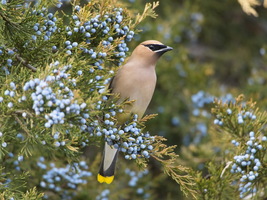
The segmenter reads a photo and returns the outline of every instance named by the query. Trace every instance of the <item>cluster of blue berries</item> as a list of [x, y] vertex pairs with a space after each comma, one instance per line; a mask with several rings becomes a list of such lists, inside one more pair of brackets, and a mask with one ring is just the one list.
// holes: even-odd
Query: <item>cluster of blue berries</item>
[[[256, 188], [254, 188], [254, 184], [253, 184], [259, 175], [258, 171], [262, 166], [262, 165], [259, 158], [257, 153], [264, 148], [263, 147], [262, 144], [261, 146], [261, 141], [267, 141], [267, 137], [266, 136], [262, 137], [262, 140], [260, 141], [255, 135], [255, 134], [252, 130], [249, 134], [249, 139], [246, 144], [247, 145], [246, 152], [240, 155], [236, 156], [234, 156], [234, 160], [231, 169], [231, 173], [235, 173], [240, 174], [241, 177], [239, 181], [240, 181], [239, 186], [240, 198], [242, 198], [247, 194], [256, 192]], [[239, 144], [237, 141], [233, 140], [232, 142], [235, 146], [239, 146]]]
[[[146, 169], [138, 172], [131, 170], [127, 168], [124, 172], [126, 175], [130, 177], [130, 179], [128, 183], [128, 186], [131, 187], [136, 190], [137, 191], [135, 191], [138, 196], [140, 196], [145, 200], [150, 198], [150, 194], [147, 191], [148, 188], [149, 190], [149, 184], [146, 184], [143, 188], [140, 184], [141, 180], [150, 172]], [[96, 198], [96, 200], [109, 200], [109, 196], [111, 192], [109, 189], [104, 189]]]
[[[246, 122], [247, 121], [251, 121], [252, 119], [252, 121], [256, 120], [256, 115], [252, 113], [254, 112], [246, 111], [242, 110], [241, 112], [237, 114], [237, 119], [236, 119], [238, 124], [245, 124]], [[214, 124], [222, 126], [223, 124], [223, 119], [219, 117], [218, 117], [214, 120]], [[226, 111], [227, 115], [232, 115], [232, 111], [229, 107]]]
[[[133, 122], [129, 123], [129, 124], [119, 128], [112, 119], [116, 115], [116, 111], [111, 111], [105, 114], [104, 119], [104, 126], [99, 126], [99, 122], [97, 121], [92, 122], [88, 120], [90, 115], [86, 103], [79, 103], [75, 100], [73, 92], [71, 88], [76, 86], [76, 82], [67, 71], [72, 67], [67, 65], [60, 69], [52, 69], [55, 67], [59, 68], [59, 62], [56, 62], [51, 65], [53, 74], [49, 75], [42, 79], [36, 78], [25, 83], [23, 90], [25, 91], [25, 95], [20, 98], [21, 102], [31, 98], [32, 104], [32, 108], [35, 112], [35, 114], [43, 116], [47, 120], [44, 124], [45, 128], [49, 128], [56, 124], [65, 124], [68, 120], [68, 124], [71, 128], [74, 124], [79, 126], [81, 131], [88, 133], [87, 138], [82, 141], [82, 145], [85, 146], [88, 141], [88, 136], [105, 136], [105, 139], [108, 143], [126, 154], [125, 159], [135, 159], [138, 157], [142, 157], [149, 158], [153, 148], [154, 137], [147, 133], [143, 133], [140, 128], [137, 127], [137, 115], [134, 116]], [[55, 147], [65, 146], [66, 142], [62, 139], [62, 135], [56, 132], [53, 135]], [[97, 102], [96, 109], [102, 109], [107, 97], [103, 95], [103, 100]], [[22, 115], [25, 119], [28, 115], [24, 113]], [[95, 79], [101, 79], [101, 75], [99, 77]], [[44, 140], [43, 144], [47, 144]]]
[[[149, 172], [146, 168], [145, 170], [138, 172], [136, 172], [127, 168], [126, 170], [125, 168], [125, 174], [129, 176], [130, 178], [129, 183], [128, 181], [128, 186], [133, 188], [136, 189], [136, 194], [143, 197], [141, 198], [145, 200], [150, 198], [150, 194], [145, 190], [149, 188], [149, 186], [147, 183], [144, 187], [140, 187], [140, 180], [148, 174]], [[109, 200], [109, 196], [111, 192], [109, 189], [104, 189], [96, 198], [96, 200]]]
[[137, 181], [138, 183], [139, 179], [144, 178], [142, 177], [146, 175], [150, 172], [146, 169], [145, 170], [138, 172], [138, 173], [127, 168], [126, 170], [125, 168], [125, 174], [129, 175], [131, 178], [129, 182], [128, 183], [129, 186], [133, 187], [137, 186]]
[[186, 31], [187, 35], [187, 36], [192, 42], [197, 41], [199, 34], [200, 33], [202, 29], [202, 25], [203, 19], [204, 18], [203, 14], [199, 12], [195, 12], [190, 15], [190, 28], [188, 28], [187, 33]]
[[204, 104], [209, 104], [213, 102], [214, 101], [214, 97], [207, 93], [201, 90], [202, 91], [200, 91], [195, 94], [191, 96], [191, 99], [193, 103], [194, 107], [201, 108], [202, 108], [206, 105]]
[[15, 101], [13, 100], [16, 96], [16, 84], [14, 82], [10, 82], [9, 87], [9, 89], [7, 89], [4, 91], [4, 95], [2, 96], [0, 96], [0, 103], [5, 103], [8, 109], [12, 109], [14, 105], [13, 102]]
[[[4, 71], [4, 75], [8, 75], [10, 74], [10, 70], [12, 66], [14, 63], [14, 58], [15, 52], [13, 50], [4, 48], [5, 47], [0, 46], [0, 57], [2, 61], [0, 63], [1, 68], [0, 68], [3, 73]], [[2, 59], [3, 58], [5, 59]]]
[[[90, 118], [86, 107], [86, 103], [79, 104], [74, 98], [74, 92], [68, 87], [76, 86], [76, 80], [69, 77], [71, 75], [66, 72], [72, 66], [65, 65], [62, 70], [56, 69], [53, 70], [53, 75], [49, 75], [43, 79], [36, 78], [25, 83], [23, 87], [23, 91], [33, 91], [31, 94], [31, 98], [33, 102], [32, 108], [34, 109], [36, 115], [40, 115], [41, 113], [45, 113], [45, 118], [48, 121], [43, 125], [47, 128], [50, 128], [54, 124], [64, 124], [66, 119], [68, 115], [72, 116], [74, 115], [78, 116], [79, 123], [81, 126], [82, 131], [87, 128], [86, 123], [86, 119]], [[58, 66], [60, 62], [55, 62], [52, 66]], [[47, 107], [50, 112], [51, 113], [47, 113]]]
[[200, 109], [204, 107], [206, 105], [210, 104], [214, 101], [215, 97], [201, 90], [197, 93], [191, 96], [191, 100], [193, 104], [194, 109], [192, 113], [193, 113], [194, 116], [199, 116], [200, 114], [205, 115], [206, 115], [206, 111], [201, 112], [201, 110]]
[[42, 180], [39, 185], [43, 188], [54, 191], [62, 196], [66, 196], [69, 195], [68, 192], [72, 192], [69, 190], [76, 190], [79, 185], [82, 184], [86, 184], [87, 182], [86, 178], [92, 176], [92, 173], [88, 171], [88, 166], [85, 161], [81, 161], [78, 163], [69, 164], [64, 167], [58, 169], [54, 163], [46, 164], [45, 165], [45, 161], [44, 157], [40, 157], [37, 163], [38, 167], [44, 170], [46, 170], [46, 173], [42, 175]]
[[15, 155], [11, 152], [10, 151], [7, 155], [8, 157], [6, 158], [10, 159], [9, 162], [12, 163], [12, 166], [8, 165], [6, 167], [8, 166], [9, 168], [11, 167], [15, 167], [13, 168], [17, 171], [21, 171], [21, 167], [20, 165], [24, 160], [24, 156], [22, 155]]
[[198, 123], [197, 123], [194, 129], [195, 132], [197, 133], [192, 142], [195, 144], [199, 144], [201, 142], [202, 138], [206, 137], [208, 133], [208, 128], [206, 123], [200, 122]]
[[59, 31], [59, 30], [56, 24], [57, 20], [53, 13], [48, 13], [48, 12], [47, 8], [44, 7], [40, 10], [33, 10], [32, 13], [34, 15], [40, 16], [44, 18], [45, 19], [41, 22], [43, 23], [36, 23], [33, 27], [34, 32], [35, 30], [35, 34], [31, 36], [32, 38], [32, 40], [36, 41], [38, 36], [39, 38], [41, 35], [44, 41], [50, 40], [51, 36], [56, 32]]
[[[223, 119], [219, 116], [218, 115], [216, 119], [214, 119], [214, 124], [217, 125], [222, 126], [224, 124]], [[227, 115], [231, 115], [232, 113], [232, 111], [229, 107], [226, 112], [227, 112]]]
[[246, 120], [255, 120], [256, 118], [256, 117], [252, 112], [246, 111], [247, 112], [243, 111], [239, 113], [237, 117], [238, 124], [242, 124], [245, 123]]
[[[125, 57], [126, 57], [126, 53], [129, 49], [126, 42], [128, 42], [132, 40], [134, 33], [128, 26], [122, 24], [123, 16], [123, 8], [115, 8], [113, 13], [107, 13], [102, 16], [98, 15], [83, 23], [76, 14], [80, 11], [80, 7], [76, 5], [74, 9], [74, 13], [72, 16], [74, 26], [67, 26], [65, 30], [69, 40], [65, 42], [67, 54], [72, 54], [72, 49], [75, 49], [78, 45], [80, 49], [83, 50], [84, 54], [95, 60], [93, 64], [95, 66], [99, 69], [103, 69], [102, 65], [104, 61], [103, 58], [105, 58], [107, 54], [106, 52], [98, 52], [93, 48], [89, 49], [85, 47], [79, 45], [78, 41], [73, 41], [76, 35], [79, 34], [82, 36], [78, 38], [80, 39], [82, 38], [85, 43], [89, 44], [94, 43], [94, 47], [95, 46], [99, 45], [99, 38], [95, 37], [101, 35], [101, 45], [107, 48], [118, 38], [126, 37], [125, 39], [121, 39], [121, 43], [118, 44], [114, 51], [116, 59], [119, 64], [123, 62]], [[110, 54], [113, 53], [109, 51]]]
[[[201, 116], [209, 119], [211, 117], [211, 113], [205, 109], [205, 106], [208, 106], [212, 104], [216, 98], [216, 97], [202, 90], [191, 96], [191, 100], [193, 104], [193, 109], [192, 114], [195, 116]], [[192, 140], [188, 134], [184, 139], [184, 145], [188, 145], [192, 142], [196, 144], [200, 143], [202, 139], [202, 138], [206, 136], [208, 131], [208, 127], [207, 122], [198, 122], [192, 130], [198, 133]], [[231, 102], [235, 101], [231, 94], [226, 94], [226, 95], [219, 97], [220, 101], [225, 102], [223, 103]], [[221, 125], [223, 125], [223, 120], [218, 118], [214, 120], [214, 124]]]
[[[171, 27], [164, 24], [159, 24], [157, 27], [157, 32], [162, 35], [164, 39], [168, 40], [172, 37], [175, 43], [180, 43], [183, 39], [189, 40], [192, 42], [196, 42], [202, 29], [202, 25], [203, 19], [204, 18], [203, 14], [199, 12], [194, 12], [196, 13], [189, 13], [185, 16], [184, 14], [182, 19], [179, 21], [188, 22], [183, 24], [183, 29], [182, 33], [177, 34], [177, 30], [169, 28]], [[150, 24], [146, 24], [142, 29], [142, 30], [147, 31], [151, 30], [152, 28]], [[183, 71], [180, 75], [184, 77], [187, 74]], [[136, 0], [128, 0], [132, 2]]]
[[141, 179], [149, 173], [150, 172], [146, 169], [142, 171], [138, 172], [133, 171], [127, 168], [126, 170], [125, 168], [125, 175], [126, 173], [129, 177], [130, 175], [130, 181], [128, 182], [128, 186], [133, 187], [137, 187], [136, 189], [136, 193], [139, 195], [142, 195], [143, 199], [149, 199], [150, 195], [150, 194], [145, 191], [148, 187], [148, 185], [146, 185], [146, 186], [142, 188], [143, 187], [138, 187], [138, 182]]
[[[191, 99], [193, 103], [193, 106], [197, 108], [203, 108], [205, 105], [213, 103], [216, 98], [215, 96], [209, 94], [204, 91], [200, 90], [202, 91], [197, 92], [196, 94], [192, 95]], [[222, 103], [227, 103], [231, 102], [234, 103], [235, 101], [234, 96], [233, 98], [232, 94], [228, 93], [218, 98]]]
[[118, 127], [111, 118], [116, 115], [116, 112], [112, 111], [111, 114], [107, 113], [105, 114], [104, 123], [105, 125], [101, 127], [97, 126], [95, 130], [97, 136], [105, 136], [105, 139], [108, 144], [114, 146], [114, 148], [118, 149], [124, 153], [126, 159], [135, 159], [139, 157], [149, 158], [153, 148], [154, 137], [147, 133], [143, 133], [141, 129], [137, 127], [137, 115], [134, 116], [133, 122], [127, 124], [123, 127]]
[[[3, 167], [3, 171], [2, 169], [0, 176], [3, 178], [4, 175], [4, 179], [2, 181], [2, 185], [5, 187], [12, 187], [16, 180], [14, 180], [14, 173], [16, 174], [20, 174], [23, 171], [21, 167], [23, 166], [22, 163], [24, 160], [24, 156], [20, 155], [13, 154], [12, 152], [8, 152], [5, 156], [5, 161], [2, 166]], [[14, 172], [10, 173], [11, 171]], [[5, 152], [7, 152], [6, 149]]]
[[108, 189], [106, 189], [102, 191], [101, 194], [99, 194], [96, 198], [96, 200], [109, 200], [109, 198], [110, 190]]
[[215, 119], [214, 122], [215, 126], [216, 125], [222, 126], [223, 124], [223, 120], [221, 119]]

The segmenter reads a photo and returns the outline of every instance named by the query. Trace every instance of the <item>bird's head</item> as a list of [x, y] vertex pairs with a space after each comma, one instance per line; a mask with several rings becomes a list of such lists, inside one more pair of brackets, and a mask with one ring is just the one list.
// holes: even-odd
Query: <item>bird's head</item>
[[151, 65], [155, 65], [157, 61], [164, 53], [173, 49], [174, 48], [165, 45], [158, 41], [154, 40], [148, 40], [139, 44], [134, 50], [131, 55], [130, 60], [139, 60], [139, 62], [143, 62], [148, 64]]

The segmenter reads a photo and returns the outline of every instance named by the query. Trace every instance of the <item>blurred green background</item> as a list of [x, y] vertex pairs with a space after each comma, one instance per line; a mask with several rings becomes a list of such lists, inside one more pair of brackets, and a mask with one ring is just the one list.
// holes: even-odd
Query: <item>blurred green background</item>
[[[206, 162], [214, 158], [218, 149], [212, 145], [209, 134], [213, 124], [213, 119], [211, 115], [211, 103], [215, 97], [225, 100], [230, 100], [242, 93], [248, 98], [253, 98], [262, 109], [266, 108], [266, 62], [265, 50], [267, 27], [266, 9], [261, 6], [256, 8], [259, 16], [246, 15], [237, 0], [213, 1], [189, 0], [185, 1], [177, 0], [162, 0], [156, 10], [158, 17], [154, 19], [146, 19], [138, 28], [143, 31], [137, 35], [135, 41], [131, 42], [132, 49], [141, 41], [151, 39], [156, 39], [174, 48], [174, 50], [164, 55], [157, 65], [157, 72], [158, 80], [156, 90], [149, 108], [148, 113], [158, 113], [157, 117], [149, 121], [147, 128], [152, 134], [162, 135], [168, 139], [167, 144], [172, 145], [178, 145], [177, 152], [180, 156], [180, 163], [198, 170], [202, 170]], [[178, 192], [177, 185], [169, 179], [159, 184], [160, 198], [176, 199], [183, 199], [177, 196]], [[129, 7], [140, 11], [145, 3], [153, 1], [130, 0]]]

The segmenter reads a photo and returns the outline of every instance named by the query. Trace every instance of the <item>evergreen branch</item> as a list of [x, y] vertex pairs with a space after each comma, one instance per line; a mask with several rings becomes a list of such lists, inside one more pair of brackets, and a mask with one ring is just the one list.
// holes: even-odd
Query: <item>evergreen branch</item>
[[140, 122], [145, 122], [156, 117], [158, 114], [149, 114], [151, 115], [147, 115], [140, 120]]
[[29, 117], [33, 117], [33, 115], [29, 112], [25, 110], [16, 110], [15, 113], [17, 114], [21, 114], [25, 113], [29, 115], [31, 116]]
[[[0, 200], [6, 199], [5, 196], [10, 194], [8, 193], [16, 193], [20, 195], [22, 194], [22, 191], [20, 191], [26, 187], [26, 183], [25, 180], [29, 175], [29, 173], [27, 172], [23, 172], [20, 174], [13, 174], [12, 172], [13, 181], [12, 181], [7, 184], [6, 183], [6, 177], [7, 175], [11, 175], [11, 172], [4, 173], [5, 169], [6, 168], [1, 167], [0, 170], [0, 178], [1, 182], [0, 187], [1, 192], [0, 195]], [[8, 190], [4, 189], [5, 187], [6, 189], [8, 185]], [[7, 191], [7, 193], [4, 192], [2, 191]]]
[[[4, 33], [6, 36], [6, 38], [4, 39], [10, 38], [12, 40], [16, 41], [17, 37], [13, 37], [16, 35], [18, 36], [18, 35], [22, 36], [21, 35], [26, 33], [24, 28], [22, 26], [19, 21], [17, 22], [12, 21], [7, 14], [6, 16], [4, 12], [0, 12], [0, 17], [3, 19], [4, 23], [4, 28], [3, 26]], [[17, 15], [14, 13], [15, 18], [20, 15]], [[18, 20], [20, 20], [19, 18]]]
[[140, 14], [137, 14], [135, 24], [136, 25], [138, 24], [147, 17], [149, 16], [153, 18], [156, 18], [157, 16], [157, 15], [154, 10], [158, 5], [159, 7], [159, 1], [156, 1], [158, 2], [148, 3], [146, 4], [143, 12], [140, 16]]
[[3, 20], [9, 23], [11, 23], [7, 18], [2, 12], [0, 12], [0, 16], [1, 16]]
[[[32, 70], [34, 72], [38, 71], [36, 70], [38, 69], [32, 66], [32, 65], [27, 62], [29, 61], [27, 61], [20, 56], [19, 54], [15, 53], [15, 55], [16, 59], [22, 63], [22, 65], [23, 65], [28, 68]], [[11, 50], [13, 49], [9, 49], [7, 50]]]
[[44, 193], [40, 193], [36, 188], [37, 187], [35, 187], [31, 188], [32, 189], [25, 191], [27, 192], [23, 194], [22, 197], [23, 200], [31, 200], [38, 199], [42, 199], [42, 198], [44, 195]]
[[186, 167], [180, 165], [176, 165], [176, 160], [178, 156], [179, 155], [175, 154], [174, 150], [177, 146], [168, 146], [162, 143], [162, 142], [167, 140], [166, 139], [160, 136], [155, 136], [155, 141], [156, 143], [154, 147], [154, 154], [152, 154], [152, 157], [159, 161], [163, 167], [164, 171], [164, 173], [171, 177], [173, 180], [177, 182], [180, 186], [181, 191], [186, 195], [184, 196], [188, 196], [188, 194], [191, 194], [194, 199], [196, 199], [196, 190], [194, 189], [195, 185], [194, 179], [192, 176], [188, 175], [188, 173], [190, 169]]
[[13, 114], [13, 115], [15, 119], [20, 125], [21, 127], [25, 132], [28, 136], [30, 136], [30, 132], [20, 119], [18, 117], [16, 114]]
[[17, 59], [19, 61], [26, 67], [30, 69], [34, 72], [35, 72], [38, 70], [30, 64], [25, 60], [17, 54], [15, 54], [15, 56]]

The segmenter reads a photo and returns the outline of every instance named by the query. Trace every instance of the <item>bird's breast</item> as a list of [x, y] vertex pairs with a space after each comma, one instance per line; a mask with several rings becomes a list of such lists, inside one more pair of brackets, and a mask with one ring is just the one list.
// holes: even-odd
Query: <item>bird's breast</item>
[[115, 81], [117, 82], [113, 92], [115, 93], [119, 93], [120, 97], [120, 100], [123, 101], [128, 98], [130, 100], [134, 100], [134, 103], [130, 106], [125, 107], [125, 112], [133, 113], [138, 114], [139, 118], [141, 118], [146, 110], [152, 98], [155, 89], [156, 83], [156, 74], [154, 69], [135, 69], [134, 71], [128, 70], [125, 72], [122, 71], [121, 73], [126, 73], [122, 76], [119, 75], [117, 80]]

